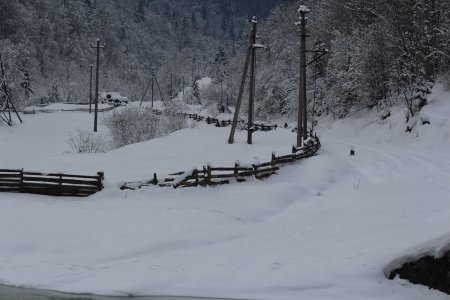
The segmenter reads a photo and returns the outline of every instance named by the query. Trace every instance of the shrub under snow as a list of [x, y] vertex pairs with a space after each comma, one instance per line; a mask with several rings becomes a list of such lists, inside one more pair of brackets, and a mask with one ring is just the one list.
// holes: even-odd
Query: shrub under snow
[[85, 130], [77, 129], [76, 133], [70, 133], [68, 143], [71, 148], [74, 152], [81, 153], [93, 153], [106, 152], [108, 149], [108, 143], [106, 139], [103, 135], [93, 132], [89, 130]]
[[186, 122], [184, 118], [175, 114], [176, 110], [171, 108], [166, 111], [164, 115], [158, 116], [151, 109], [143, 108], [127, 107], [117, 112], [106, 119], [106, 125], [110, 130], [112, 140], [112, 144], [115, 149], [126, 145], [140, 142], [166, 135], [172, 132], [186, 127]]

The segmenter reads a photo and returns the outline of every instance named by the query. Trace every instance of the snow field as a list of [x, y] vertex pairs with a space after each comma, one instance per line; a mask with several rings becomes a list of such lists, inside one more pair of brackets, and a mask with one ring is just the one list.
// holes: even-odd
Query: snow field
[[[26, 124], [12, 128], [0, 127], [2, 166], [47, 171], [61, 171], [88, 174], [103, 170], [106, 177], [106, 189], [88, 198], [56, 198], [22, 194], [0, 194], [0, 282], [65, 291], [120, 295], [125, 292], [137, 295], [183, 295], [224, 297], [250, 299], [448, 299], [448, 295], [400, 280], [389, 281], [385, 277], [386, 267], [397, 259], [446, 246], [449, 239], [450, 147], [446, 137], [450, 130], [444, 116], [450, 106], [448, 93], [435, 90], [431, 103], [422, 113], [429, 115], [430, 125], [417, 125], [412, 133], [405, 133], [403, 116], [400, 110], [394, 110], [391, 117], [382, 122], [372, 113], [366, 113], [341, 121], [321, 120], [318, 130], [321, 136], [322, 148], [319, 155], [281, 169], [278, 175], [261, 182], [256, 180], [210, 188], [194, 188], [178, 189], [149, 187], [134, 191], [120, 191], [117, 186], [124, 181], [149, 179], [155, 171], [161, 175], [211, 163], [215, 165], [232, 165], [237, 158], [243, 163], [251, 163], [254, 158], [270, 159], [270, 152], [288, 153], [296, 135], [287, 130], [254, 134], [255, 145], [245, 145], [245, 132], [239, 132], [235, 146], [226, 144], [229, 128], [216, 128], [201, 124], [196, 128], [183, 130], [162, 138], [95, 155], [67, 153], [67, 133], [77, 127], [90, 128], [90, 115], [79, 113], [62, 113], [35, 115], [26, 118]], [[350, 147], [355, 147], [356, 156], [349, 156]]]

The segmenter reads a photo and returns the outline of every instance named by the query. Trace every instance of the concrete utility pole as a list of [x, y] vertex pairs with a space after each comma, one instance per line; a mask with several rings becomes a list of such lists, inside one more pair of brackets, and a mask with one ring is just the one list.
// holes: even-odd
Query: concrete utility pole
[[248, 121], [247, 134], [247, 143], [252, 145], [252, 134], [254, 129], [253, 126], [254, 109], [255, 79], [255, 63], [256, 59], [255, 54], [256, 34], [257, 26], [256, 16], [251, 20], [252, 24], [252, 28], [250, 40], [251, 46], [252, 44], [251, 51], [250, 72], [249, 95]]
[[173, 73], [171, 73], [170, 76], [170, 99], [174, 98], [173, 97]]
[[92, 102], [92, 87], [93, 71], [93, 65], [91, 64], [89, 65], [90, 69], [90, 78], [89, 95], [89, 113], [92, 113], [92, 108], [91, 110]]
[[185, 86], [185, 80], [183, 75], [182, 80], [182, 95], [184, 101]]
[[96, 45], [91, 45], [92, 48], [96, 48], [96, 56], [97, 54], [96, 63], [96, 87], [95, 102], [94, 125], [94, 132], [97, 132], [98, 111], [98, 106], [99, 86], [99, 75], [100, 55], [100, 48], [105, 48], [105, 44], [101, 46], [100, 45], [100, 39], [97, 39], [97, 41]]
[[307, 120], [306, 87], [306, 70], [307, 66], [306, 55], [306, 38], [308, 37], [306, 33], [306, 29], [307, 19], [306, 14], [310, 12], [309, 8], [303, 5], [301, 5], [299, 9], [300, 17], [300, 22], [296, 22], [296, 26], [300, 26], [300, 35], [301, 39], [300, 50], [300, 69], [299, 92], [298, 113], [297, 136], [297, 147], [301, 147], [303, 140], [307, 138]]
[[194, 55], [192, 65], [191, 75], [192, 81], [192, 85], [196, 84], [195, 83], [195, 81], [197, 78], [195, 77], [195, 73], [196, 59]]

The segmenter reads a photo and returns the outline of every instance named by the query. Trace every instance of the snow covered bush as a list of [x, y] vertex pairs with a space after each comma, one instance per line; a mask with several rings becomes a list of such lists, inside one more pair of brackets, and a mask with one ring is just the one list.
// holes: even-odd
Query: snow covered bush
[[106, 124], [110, 131], [112, 139], [112, 144], [114, 148], [119, 148], [129, 144], [137, 143], [157, 137], [160, 135], [159, 125], [160, 121], [160, 117], [155, 114], [149, 109], [143, 109], [131, 107], [121, 110], [110, 116], [105, 120]]
[[89, 130], [85, 130], [77, 129], [76, 133], [70, 133], [68, 143], [72, 150], [77, 153], [94, 153], [105, 152], [109, 149], [107, 139], [103, 135], [93, 132]]
[[177, 109], [173, 104], [168, 104], [164, 114], [160, 116], [156, 115], [152, 110], [144, 108], [127, 107], [110, 116], [105, 120], [106, 124], [110, 131], [112, 139], [112, 146], [115, 148], [119, 148], [130, 144], [137, 143], [166, 135], [172, 132], [186, 127], [187, 125], [185, 119], [177, 114]]
[[216, 117], [220, 113], [228, 111], [229, 102], [228, 104], [229, 96], [226, 84], [214, 81], [206, 87], [203, 91], [202, 96], [203, 104], [207, 109], [210, 116]]
[[182, 103], [171, 101], [165, 102], [165, 108], [162, 119], [161, 117], [159, 126], [161, 135], [166, 135], [178, 130], [182, 129], [187, 127], [187, 123], [186, 118], [180, 115], [181, 112], [187, 110]]

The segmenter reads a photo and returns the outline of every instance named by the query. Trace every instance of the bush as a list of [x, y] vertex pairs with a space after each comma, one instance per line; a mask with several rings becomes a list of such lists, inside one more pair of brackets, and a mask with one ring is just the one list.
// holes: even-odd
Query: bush
[[165, 102], [165, 108], [163, 116], [160, 120], [160, 135], [166, 135], [178, 130], [180, 130], [187, 127], [187, 123], [186, 118], [179, 115], [182, 111], [187, 109], [183, 103], [176, 102], [172, 101]]
[[81, 153], [94, 153], [105, 152], [109, 149], [107, 139], [103, 135], [99, 134], [86, 130], [77, 129], [76, 133], [70, 133], [68, 143], [71, 148], [74, 152]]
[[112, 139], [112, 144], [114, 148], [119, 148], [130, 144], [137, 143], [166, 135], [172, 132], [186, 127], [186, 122], [184, 118], [175, 114], [176, 110], [171, 108], [161, 116], [156, 115], [151, 109], [145, 108], [141, 108], [127, 107], [117, 112], [106, 119], [105, 122], [111, 133]]

